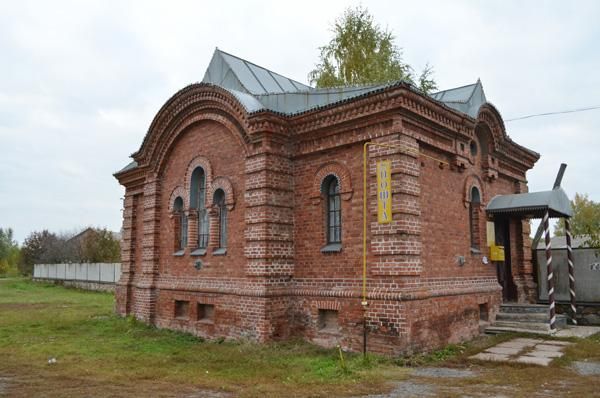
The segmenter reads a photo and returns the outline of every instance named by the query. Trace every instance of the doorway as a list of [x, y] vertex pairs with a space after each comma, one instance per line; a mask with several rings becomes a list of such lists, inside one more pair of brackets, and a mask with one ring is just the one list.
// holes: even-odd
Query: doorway
[[496, 245], [504, 246], [505, 261], [495, 261], [497, 273], [497, 278], [498, 282], [502, 287], [503, 302], [517, 302], [517, 290], [513, 279], [511, 259], [510, 234], [510, 219], [507, 217], [495, 217], [494, 224]]

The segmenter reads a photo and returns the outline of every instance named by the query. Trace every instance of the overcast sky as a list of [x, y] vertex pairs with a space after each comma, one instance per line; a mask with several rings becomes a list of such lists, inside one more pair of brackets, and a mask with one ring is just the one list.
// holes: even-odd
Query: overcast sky
[[[120, 230], [123, 191], [112, 174], [129, 162], [129, 155], [138, 149], [152, 119], [164, 102], [182, 87], [201, 80], [215, 46], [304, 83], [318, 56], [318, 47], [329, 41], [331, 23], [349, 6], [360, 4], [354, 1], [168, 1], [0, 1], [0, 227], [12, 227], [19, 242], [33, 230], [69, 231], [88, 224]], [[441, 90], [472, 83], [481, 78], [487, 99], [497, 107], [505, 119], [539, 113], [600, 105], [600, 2], [594, 1], [363, 1], [379, 23], [393, 31], [406, 61], [419, 70], [428, 62], [435, 67], [435, 77]], [[561, 161], [569, 164], [563, 185], [571, 197], [577, 192], [588, 193], [593, 200], [600, 201], [600, 110], [506, 122], [508, 133], [514, 140], [542, 154], [542, 158], [528, 175], [530, 191], [550, 189]]]

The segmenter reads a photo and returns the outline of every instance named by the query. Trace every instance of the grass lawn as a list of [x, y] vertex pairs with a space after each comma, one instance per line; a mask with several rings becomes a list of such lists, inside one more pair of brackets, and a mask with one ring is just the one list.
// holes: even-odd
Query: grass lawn
[[[228, 392], [244, 397], [293, 396], [337, 396], [362, 394], [382, 390], [387, 378], [402, 379], [409, 372], [386, 359], [372, 357], [366, 364], [360, 355], [344, 355], [346, 370], [341, 368], [338, 351], [321, 349], [300, 341], [279, 344], [259, 345], [247, 342], [208, 342], [186, 334], [153, 328], [132, 319], [119, 318], [113, 314], [114, 300], [112, 294], [80, 291], [53, 285], [33, 283], [22, 279], [0, 279], [0, 384], [4, 379], [11, 396], [121, 396], [125, 395], [148, 396], [210, 396], [206, 390]], [[58, 359], [56, 365], [47, 364], [50, 357]]]
[[[186, 334], [157, 329], [130, 319], [117, 318], [113, 313], [114, 300], [111, 294], [75, 290], [53, 285], [33, 283], [23, 279], [0, 279], [0, 396], [23, 397], [41, 396], [58, 397], [112, 397], [117, 396], [168, 397], [323, 397], [356, 396], [377, 392], [387, 392], [400, 382], [419, 384], [444, 397], [503, 395], [508, 396], [600, 396], [599, 376], [578, 376], [570, 367], [572, 361], [600, 361], [600, 335], [580, 340], [568, 348], [565, 355], [546, 368], [502, 363], [474, 363], [466, 357], [515, 335], [483, 337], [465, 344], [449, 346], [437, 352], [400, 359], [390, 359], [372, 356], [365, 362], [360, 355], [344, 354], [345, 370], [341, 365], [338, 351], [318, 348], [302, 341], [262, 345], [245, 342], [208, 342]], [[474, 376], [454, 379], [436, 377], [410, 376], [412, 370], [409, 366], [440, 366], [474, 370]], [[57, 364], [48, 365], [48, 358], [56, 358]]]

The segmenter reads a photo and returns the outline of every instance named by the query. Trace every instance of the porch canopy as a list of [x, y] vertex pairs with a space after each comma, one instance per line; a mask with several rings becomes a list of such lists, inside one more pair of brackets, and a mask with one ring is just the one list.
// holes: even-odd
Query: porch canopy
[[486, 212], [491, 215], [503, 215], [516, 216], [526, 218], [543, 218], [546, 213], [552, 218], [561, 217], [568, 218], [572, 217], [573, 213], [569, 199], [561, 187], [548, 191], [534, 192], [528, 193], [504, 195], [498, 195], [491, 199], [486, 208]]
[[567, 194], [558, 186], [554, 190], [519, 194], [499, 195], [491, 199], [486, 208], [486, 212], [490, 215], [498, 215], [522, 218], [542, 218], [545, 235], [547, 265], [550, 327], [551, 332], [556, 331], [555, 316], [554, 282], [549, 224], [549, 218], [554, 217], [565, 218], [565, 224], [569, 269], [569, 282], [571, 301], [572, 321], [576, 325], [576, 307], [574, 270], [572, 258], [570, 222], [573, 212]]

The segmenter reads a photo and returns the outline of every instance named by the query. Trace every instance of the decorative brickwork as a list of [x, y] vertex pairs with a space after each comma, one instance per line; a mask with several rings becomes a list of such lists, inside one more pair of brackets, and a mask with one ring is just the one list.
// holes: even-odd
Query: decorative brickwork
[[208, 193], [207, 197], [212, 200], [214, 194], [218, 189], [222, 189], [225, 194], [225, 203], [229, 211], [234, 209], [235, 203], [235, 198], [232, 184], [230, 180], [226, 177], [217, 177], [209, 184]]
[[[139, 151], [133, 155], [138, 165], [115, 175], [126, 188], [123, 213], [122, 276], [116, 287], [116, 311], [122, 315], [131, 314], [156, 326], [186, 331], [207, 338], [249, 338], [261, 342], [298, 336], [325, 346], [341, 345], [344, 349], [361, 350], [365, 321], [370, 351], [395, 354], [431, 349], [479, 334], [479, 305], [489, 308], [488, 320], [493, 321], [502, 297], [494, 266], [481, 261], [484, 254], [471, 250], [470, 189], [476, 186], [480, 193], [480, 216], [475, 221], [482, 247], [486, 230], [483, 208], [494, 195], [527, 191], [525, 173], [539, 157], [509, 140], [497, 109], [487, 103], [481, 107], [477, 120], [453, 110], [401, 83], [353, 100], [288, 116], [266, 111], [247, 113], [237, 98], [228, 91], [210, 84], [192, 84], [173, 96], [157, 114]], [[513, 276], [520, 301], [529, 301], [534, 293], [527, 223], [517, 222], [510, 224]], [[322, 250], [326, 242], [326, 222], [321, 185], [330, 174], [339, 180], [342, 242], [332, 250]], [[206, 173], [206, 207], [209, 212], [209, 241], [207, 249], [197, 250], [198, 214], [189, 204], [191, 175], [198, 166]], [[377, 224], [376, 161], [392, 161], [392, 223]], [[363, 193], [363, 144], [369, 141], [389, 147], [369, 146], [367, 172], [367, 310], [361, 306]], [[188, 245], [182, 253], [174, 254], [173, 243], [179, 226], [172, 221], [173, 201], [179, 195], [188, 218]], [[212, 200], [217, 188], [225, 192], [227, 248], [219, 248], [219, 213]]]

